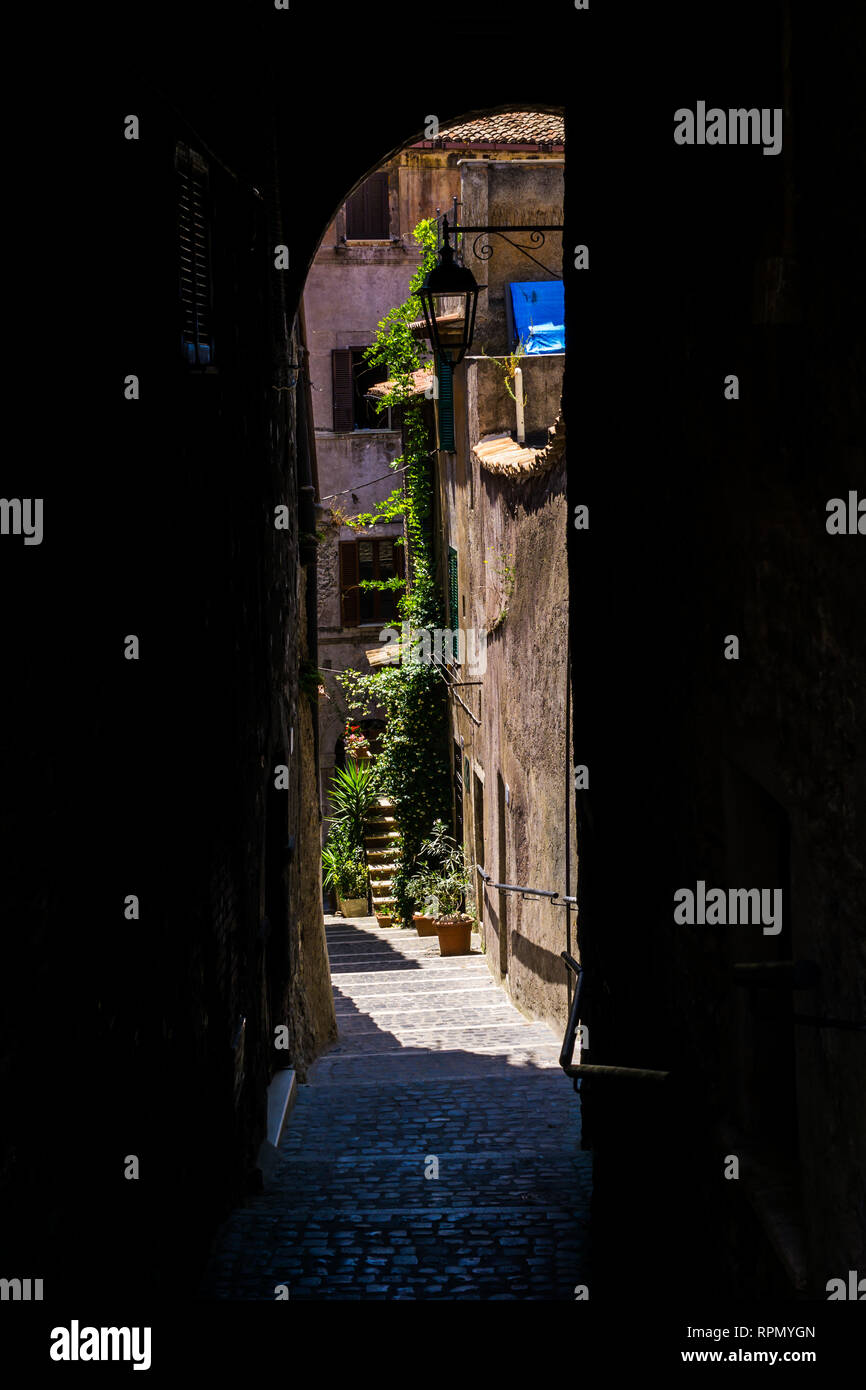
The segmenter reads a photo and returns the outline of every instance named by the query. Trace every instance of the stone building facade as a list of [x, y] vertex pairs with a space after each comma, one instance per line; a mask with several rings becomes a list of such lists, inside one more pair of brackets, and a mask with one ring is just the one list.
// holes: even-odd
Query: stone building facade
[[[515, 336], [506, 312], [510, 284], [561, 278], [562, 236], [554, 231], [535, 244], [525, 232], [505, 240], [489, 234], [473, 250], [474, 237], [464, 239], [464, 261], [481, 282], [473, 347], [454, 373], [454, 451], [439, 448], [437, 469], [440, 578], [452, 627], [467, 631], [465, 659], [450, 669], [450, 701], [455, 827], [476, 867], [475, 902], [489, 969], [528, 1016], [564, 1027], [568, 1006], [568, 976], [559, 952], [577, 950], [573, 908], [561, 900], [576, 893], [577, 857], [568, 719], [568, 603], [565, 428], [562, 416], [563, 353], [521, 355], [525, 443], [517, 444], [516, 403], [506, 383], [508, 358]], [[471, 226], [562, 225], [564, 160], [546, 158], [534, 161], [460, 160], [462, 221]], [[559, 901], [492, 888], [493, 883], [520, 885], [558, 895]], [[533, 260], [523, 255], [511, 242], [532, 248]]]
[[[304, 289], [304, 309], [309, 346], [321, 504], [319, 512], [319, 661], [325, 676], [320, 711], [323, 809], [327, 814], [327, 788], [340, 754], [348, 712], [341, 689], [331, 674], [350, 667], [368, 671], [366, 652], [377, 645], [378, 633], [394, 615], [394, 605], [371, 597], [360, 606], [350, 592], [357, 573], [372, 578], [399, 573], [403, 560], [401, 523], [382, 523], [359, 536], [339, 516], [368, 511], [400, 481], [388, 468], [402, 449], [399, 411], [379, 415], [366, 393], [386, 373], [365, 368], [360, 352], [375, 340], [377, 326], [391, 308], [403, 302], [421, 255], [411, 233], [421, 220], [451, 209], [455, 198], [465, 202], [461, 216], [486, 214], [488, 164], [494, 205], [501, 176], [511, 163], [543, 165], [565, 146], [562, 114], [519, 111], [486, 116], [443, 129], [436, 138], [417, 142], [392, 156], [353, 190], [324, 233]], [[470, 191], [464, 170], [470, 160], [477, 171]], [[500, 310], [501, 288], [490, 290]], [[538, 203], [527, 202], [538, 220]]]
[[[527, 446], [514, 447], [514, 401], [507, 395], [498, 359], [469, 357], [455, 375], [456, 453], [438, 455], [443, 558], [450, 555], [455, 577], [458, 626], [477, 633], [478, 669], [473, 669], [469, 639], [466, 662], [452, 669], [453, 684], [449, 698], [452, 725], [455, 815], [469, 855], [486, 873], [476, 870], [476, 903], [488, 967], [525, 1014], [564, 1027], [568, 1004], [567, 973], [559, 952], [576, 949], [573, 909], [560, 900], [575, 893], [577, 854], [573, 808], [571, 733], [568, 724], [568, 579], [566, 562], [565, 431], [560, 415], [562, 355], [524, 358]], [[495, 889], [490, 883], [520, 885], [559, 895], [560, 902]]]

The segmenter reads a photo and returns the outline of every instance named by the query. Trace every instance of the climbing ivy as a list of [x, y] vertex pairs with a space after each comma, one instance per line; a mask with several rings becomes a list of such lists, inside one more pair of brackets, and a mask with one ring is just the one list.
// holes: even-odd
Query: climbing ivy
[[[406, 885], [417, 869], [416, 858], [437, 819], [450, 819], [450, 789], [446, 690], [441, 676], [433, 665], [406, 661], [398, 665], [382, 667], [367, 675], [350, 669], [339, 676], [351, 707], [361, 716], [371, 714], [376, 704], [385, 709], [387, 721], [376, 769], [379, 789], [393, 800], [400, 836], [393, 890], [396, 903], [395, 915], [409, 926], [415, 905]], [[351, 524], [359, 528], [405, 517], [411, 565], [411, 584], [398, 602], [399, 622], [407, 625], [410, 642], [420, 629], [445, 628], [443, 605], [436, 583], [432, 530], [433, 489], [430, 441], [412, 374], [425, 365], [423, 349], [408, 325], [424, 315], [417, 291], [437, 255], [436, 223], [425, 219], [413, 232], [423, 254], [405, 302], [389, 311], [379, 325], [376, 339], [365, 355], [370, 365], [384, 365], [393, 389], [379, 403], [380, 411], [390, 406], [404, 408], [405, 452], [390, 465], [403, 471], [403, 484], [370, 512], [356, 516]], [[394, 581], [364, 581], [366, 588], [395, 588]]]

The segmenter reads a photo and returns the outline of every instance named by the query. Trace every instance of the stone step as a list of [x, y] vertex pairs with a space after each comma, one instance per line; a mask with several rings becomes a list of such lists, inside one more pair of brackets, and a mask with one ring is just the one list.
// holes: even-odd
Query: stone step
[[396, 840], [400, 837], [398, 831], [390, 831], [379, 834], [365, 834], [365, 843], [369, 844], [369, 841]]

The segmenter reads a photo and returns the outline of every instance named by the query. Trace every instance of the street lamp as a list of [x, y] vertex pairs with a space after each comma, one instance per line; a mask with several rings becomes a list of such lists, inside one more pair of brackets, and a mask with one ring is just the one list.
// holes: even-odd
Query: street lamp
[[453, 366], [462, 360], [472, 341], [479, 286], [470, 270], [455, 263], [453, 250], [450, 244], [447, 217], [443, 221], [443, 244], [438, 264], [429, 272], [418, 292], [434, 354], [444, 363]]

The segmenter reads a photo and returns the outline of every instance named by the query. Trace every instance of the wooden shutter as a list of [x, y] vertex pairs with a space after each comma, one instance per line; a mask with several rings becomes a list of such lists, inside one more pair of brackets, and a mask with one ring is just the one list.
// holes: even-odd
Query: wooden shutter
[[369, 181], [370, 185], [370, 223], [373, 228], [372, 236], [377, 239], [390, 240], [389, 182], [387, 173], [381, 173], [373, 176], [373, 180]]
[[453, 369], [451, 364], [440, 358], [438, 364], [438, 400], [437, 405], [438, 415], [439, 449], [446, 452], [455, 452], [453, 389]]
[[459, 619], [458, 590], [458, 557], [455, 548], [449, 547], [448, 556], [450, 626], [454, 637], [452, 637], [455, 663], [458, 659], [459, 653], [458, 637]]
[[213, 359], [211, 261], [208, 219], [208, 166], [201, 156], [184, 144], [177, 144], [175, 155], [179, 249], [179, 287], [181, 311], [182, 356], [189, 365], [209, 365]]
[[459, 743], [454, 742], [453, 746], [454, 768], [455, 814], [455, 840], [458, 846], [463, 847], [464, 843], [464, 785], [462, 775], [462, 751]]
[[378, 173], [369, 177], [360, 188], [346, 202], [346, 236], [348, 240], [390, 240], [390, 217], [387, 173]]
[[358, 555], [358, 542], [340, 542], [340, 576], [342, 624], [345, 629], [359, 626], [359, 597], [358, 582], [359, 578]]
[[332, 354], [333, 414], [333, 427], [335, 431], [351, 431], [354, 427], [354, 397], [352, 373], [352, 355], [350, 349], [334, 349]]

